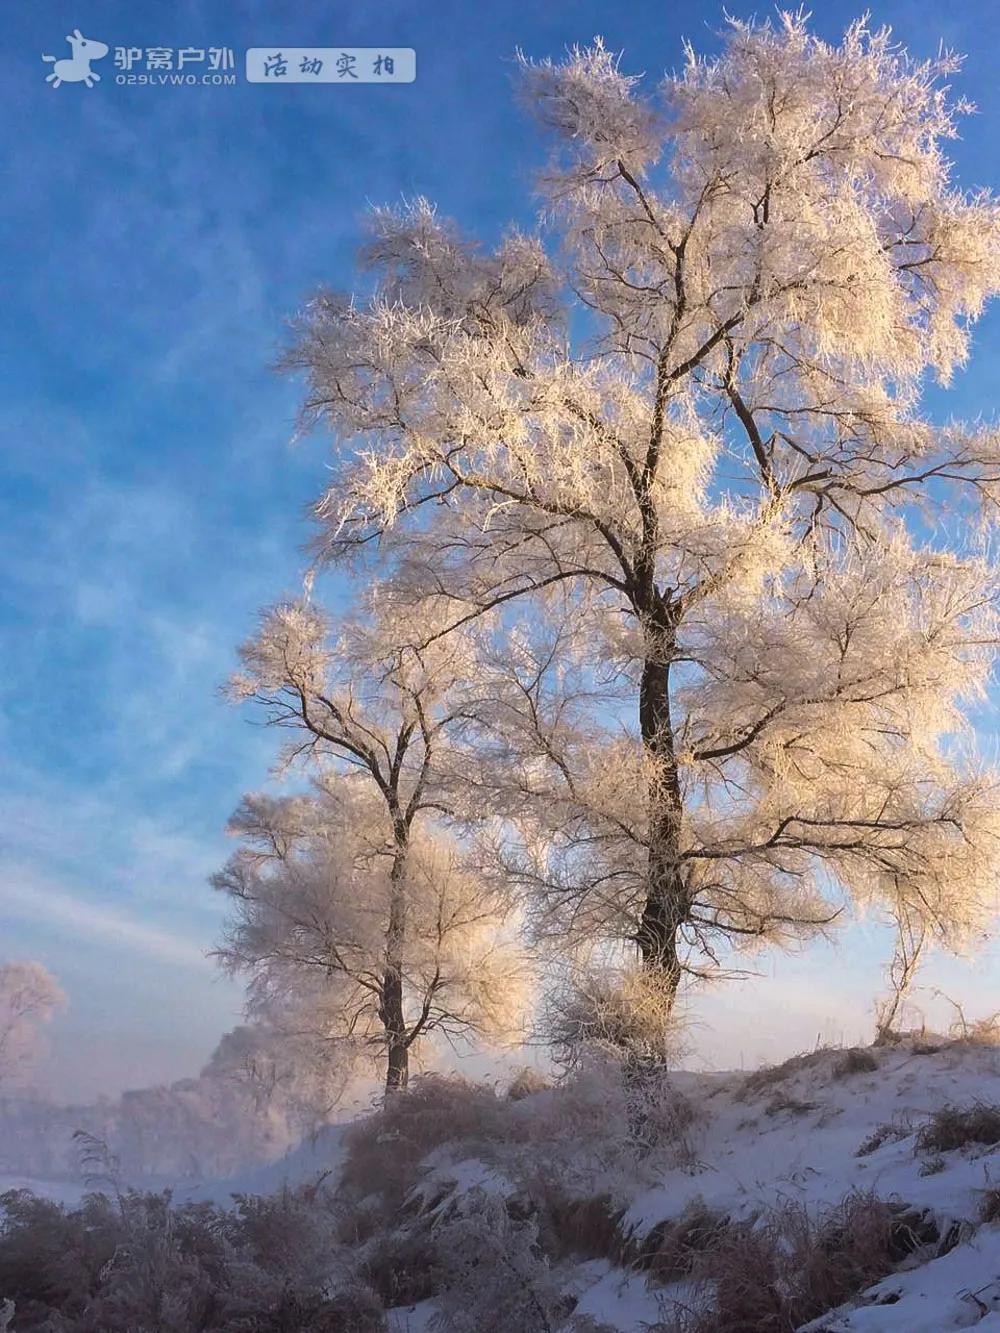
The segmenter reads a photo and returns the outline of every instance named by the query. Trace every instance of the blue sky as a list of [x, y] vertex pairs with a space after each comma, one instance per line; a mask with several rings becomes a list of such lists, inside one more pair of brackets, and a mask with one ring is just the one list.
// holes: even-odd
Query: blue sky
[[[46, 2], [6, 7], [3, 85], [5, 291], [0, 326], [4, 457], [0, 496], [0, 802], [0, 957], [39, 957], [60, 977], [71, 1006], [54, 1031], [49, 1087], [67, 1097], [155, 1082], [194, 1072], [239, 1012], [240, 992], [206, 960], [220, 917], [206, 878], [228, 853], [222, 827], [242, 792], [264, 781], [274, 742], [217, 694], [258, 608], [295, 585], [302, 564], [303, 508], [324, 480], [323, 442], [291, 443], [297, 392], [270, 372], [287, 317], [318, 282], [349, 285], [357, 217], [367, 204], [422, 193], [488, 240], [510, 220], [533, 224], [532, 176], [543, 150], [510, 95], [513, 52], [550, 56], [601, 33], [631, 69], [655, 76], [679, 62], [682, 37], [711, 50], [723, 6], [547, 0], [545, 4], [412, 3], [155, 3]], [[46, 85], [42, 54], [68, 55], [64, 36], [75, 28], [114, 47], [233, 47], [238, 63], [246, 46], [414, 46], [418, 80], [406, 86], [291, 87], [117, 87], [110, 55], [96, 87]], [[774, 966], [778, 982], [716, 995], [700, 1011], [710, 1058], [748, 1061], [819, 1034], [852, 1038], [864, 1023], [883, 938], [862, 926], [844, 949]], [[980, 105], [953, 151], [961, 183], [1000, 186], [1000, 8], [991, 0], [961, 5], [895, 0], [873, 9], [916, 54], [933, 55], [940, 40], [969, 54], [960, 89]], [[1000, 317], [983, 323], [974, 363], [936, 411], [988, 415], [1000, 357]], [[934, 975], [978, 1010], [1000, 1006], [982, 965], [974, 972], [940, 968]], [[824, 0], [814, 26], [831, 38], [858, 12], [856, 6]]]

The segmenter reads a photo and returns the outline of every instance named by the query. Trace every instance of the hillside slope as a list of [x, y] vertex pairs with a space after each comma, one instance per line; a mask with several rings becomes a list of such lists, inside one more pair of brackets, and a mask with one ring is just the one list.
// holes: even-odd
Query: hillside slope
[[638, 1071], [595, 1056], [555, 1087], [525, 1070], [504, 1088], [428, 1074], [376, 1113], [326, 1130], [274, 1165], [222, 1181], [178, 1184], [171, 1195], [115, 1188], [103, 1196], [50, 1202], [39, 1184], [0, 1199], [0, 1296], [16, 1304], [11, 1333], [50, 1329], [128, 1333], [138, 1327], [244, 1333], [251, 1327], [298, 1333], [831, 1333], [937, 1333], [973, 1327], [1000, 1331], [1000, 1049], [988, 1043], [920, 1037], [877, 1048], [823, 1049], [747, 1075]]
[[[421, 1160], [399, 1211], [404, 1230], [456, 1233], [456, 1219], [478, 1216], [496, 1199], [509, 1215], [531, 1219], [564, 1306], [550, 1300], [552, 1329], [771, 1330], [798, 1327], [813, 1333], [889, 1330], [923, 1333], [978, 1326], [1000, 1329], [1000, 1229], [984, 1220], [1000, 1214], [1000, 1052], [988, 1045], [925, 1038], [867, 1050], [821, 1050], [753, 1074], [674, 1074], [655, 1109], [672, 1102], [655, 1142], [630, 1165], [616, 1138], [616, 1108], [608, 1101], [604, 1148], [599, 1125], [580, 1112], [580, 1088], [538, 1091], [501, 1110], [507, 1126], [480, 1126], [440, 1143]], [[389, 1325], [399, 1333], [414, 1333], [431, 1324], [442, 1303], [433, 1298], [393, 1308]], [[787, 1323], [811, 1304], [823, 1307], [816, 1319]], [[788, 1253], [793, 1272], [774, 1264], [773, 1248]], [[552, 1147], [562, 1111], [567, 1141]], [[823, 1300], [837, 1294], [850, 1297], [830, 1309]], [[406, 1125], [388, 1131], [406, 1141]], [[525, 1271], [510, 1282], [534, 1281]]]

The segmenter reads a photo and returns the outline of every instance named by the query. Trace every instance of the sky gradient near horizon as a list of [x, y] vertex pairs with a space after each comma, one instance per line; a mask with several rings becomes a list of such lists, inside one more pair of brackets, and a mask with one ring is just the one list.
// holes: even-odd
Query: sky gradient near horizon
[[[565, 0], [486, 7], [471, 0], [363, 5], [121, 0], [43, 0], [5, 12], [5, 296], [0, 330], [4, 459], [0, 495], [0, 662], [0, 958], [36, 957], [52, 969], [69, 995], [69, 1011], [54, 1025], [46, 1085], [60, 1097], [79, 1098], [194, 1074], [240, 1011], [240, 990], [207, 959], [221, 916], [206, 879], [228, 854], [223, 825], [243, 791], [263, 784], [276, 743], [218, 694], [258, 608], [295, 587], [304, 563], [304, 507], [324, 481], [324, 442], [292, 444], [297, 389], [271, 372], [286, 319], [319, 283], [349, 286], [358, 217], [367, 204], [424, 194], [489, 243], [511, 222], [535, 224], [531, 179], [545, 151], [512, 95], [513, 55], [554, 56], [601, 33], [629, 70], [656, 78], [682, 61], [681, 39], [715, 50], [723, 5]], [[886, 940], [875, 927], [858, 926], [836, 953], [824, 946], [792, 962], [762, 962], [775, 987], [749, 983], [712, 996], [697, 1008], [698, 1039], [709, 1062], [752, 1064], [819, 1037], [853, 1040], [865, 1029]], [[968, 54], [958, 88], [979, 105], [952, 149], [960, 184], [1000, 187], [1000, 7], [988, 0], [953, 7], [926, 0], [887, 0], [872, 9], [917, 56], [934, 55], [940, 42]], [[65, 35], [76, 28], [112, 47], [233, 48], [238, 82], [232, 87], [121, 87], [109, 54], [96, 87], [47, 85], [41, 55], [67, 56]], [[418, 76], [412, 85], [265, 88], [242, 80], [244, 49], [280, 46], [414, 46]], [[933, 406], [942, 415], [991, 415], [1000, 362], [1000, 312], [983, 320], [971, 366]], [[939, 965], [930, 977], [977, 1012], [1000, 1007], [994, 953], [972, 970]], [[834, 39], [862, 6], [826, 0], [813, 20], [819, 34]]]

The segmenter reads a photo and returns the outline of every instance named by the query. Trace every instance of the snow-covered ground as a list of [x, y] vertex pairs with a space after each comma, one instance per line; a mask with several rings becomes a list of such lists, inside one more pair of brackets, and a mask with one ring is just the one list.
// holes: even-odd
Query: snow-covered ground
[[[804, 1327], [811, 1333], [939, 1333], [973, 1326], [1000, 1331], [1000, 1227], [979, 1223], [984, 1193], [1000, 1181], [1000, 1145], [973, 1144], [941, 1153], [917, 1149], [916, 1132], [941, 1107], [1000, 1103], [1000, 1052], [992, 1046], [927, 1040], [874, 1049], [857, 1057], [838, 1050], [820, 1051], [759, 1074], [677, 1074], [673, 1084], [690, 1103], [694, 1115], [674, 1156], [635, 1192], [621, 1226], [638, 1243], [656, 1227], [700, 1203], [732, 1220], [751, 1219], [794, 1202], [818, 1216], [854, 1191], [870, 1193], [923, 1215], [938, 1239], [919, 1247], [893, 1273], [843, 1307]], [[601, 1259], [579, 1264], [566, 1272], [566, 1287], [578, 1296], [573, 1319], [586, 1315], [605, 1326], [631, 1333], [670, 1316], [691, 1293], [677, 1286], [656, 1287], [641, 1274]], [[437, 1160], [419, 1189], [427, 1197], [439, 1198], [450, 1171], [455, 1196], [470, 1188], [504, 1191], [502, 1178], [493, 1167], [478, 1172], [466, 1158], [448, 1167]], [[392, 1312], [392, 1333], [421, 1333], [434, 1309], [432, 1301]]]
[[[653, 1156], [614, 1190], [625, 1211], [619, 1226], [624, 1251], [634, 1256], [663, 1225], [698, 1207], [732, 1221], [750, 1221], [794, 1204], [819, 1217], [853, 1193], [873, 1195], [919, 1220], [920, 1242], [889, 1274], [841, 1307], [802, 1327], [804, 1333], [936, 1333], [973, 1327], [1000, 1333], [1000, 1226], [982, 1222], [984, 1199], [1000, 1182], [1000, 1143], [972, 1142], [940, 1152], [920, 1145], [918, 1133], [942, 1107], [1000, 1106], [1000, 1050], [992, 1046], [927, 1038], [861, 1052], [822, 1050], [752, 1075], [676, 1073], [670, 1083], [690, 1109], [665, 1153]], [[671, 1316], [693, 1297], [688, 1284], [659, 1285], [645, 1271], [604, 1258], [560, 1261], [557, 1276], [576, 1303], [567, 1329], [589, 1325], [635, 1333]], [[524, 1187], [516, 1168], [532, 1150], [530, 1134], [476, 1155], [467, 1142], [447, 1142], [427, 1156], [404, 1210], [433, 1224], [454, 1214], [474, 1195], [513, 1200]], [[271, 1166], [226, 1180], [178, 1186], [175, 1197], [227, 1201], [232, 1193], [268, 1193], [283, 1186], [336, 1178], [345, 1153], [344, 1126], [337, 1125]], [[540, 1091], [506, 1107], [503, 1114], [523, 1126], [549, 1119], [563, 1092]], [[433, 1300], [390, 1311], [390, 1333], [423, 1333], [436, 1310]], [[28, 1185], [73, 1204], [80, 1190], [9, 1178], [1, 1186]]]
[[[1000, 1330], [1000, 1228], [977, 1226], [984, 1193], [1000, 1182], [1000, 1146], [980, 1144], [941, 1153], [917, 1152], [915, 1131], [942, 1107], [1000, 1103], [1000, 1051], [990, 1046], [920, 1041], [868, 1052], [878, 1067], [854, 1072], [842, 1052], [824, 1051], [792, 1063], [783, 1077], [691, 1076], [677, 1080], [697, 1108], [692, 1165], [667, 1170], [655, 1185], [636, 1196], [626, 1218], [639, 1235], [699, 1198], [737, 1219], [795, 1200], [814, 1210], [839, 1203], [851, 1190], [872, 1191], [880, 1198], [928, 1211], [943, 1238], [956, 1222], [978, 1230], [947, 1253], [907, 1272], [888, 1277], [860, 1298], [860, 1307], [809, 1324], [810, 1333], [875, 1332], [935, 1333], [980, 1325]], [[886, 1126], [891, 1130], [880, 1145], [858, 1155]]]
[[[675, 1083], [697, 1108], [691, 1146], [696, 1161], [664, 1173], [660, 1181], [635, 1199], [628, 1216], [639, 1233], [698, 1197], [738, 1218], [792, 1199], [814, 1206], [836, 1204], [852, 1189], [873, 1190], [882, 1198], [896, 1197], [945, 1217], [975, 1217], [979, 1192], [1000, 1180], [1000, 1157], [988, 1148], [970, 1155], [946, 1154], [942, 1169], [923, 1175], [928, 1159], [915, 1157], [912, 1130], [944, 1105], [1000, 1102], [1000, 1049], [950, 1042], [931, 1052], [932, 1041], [865, 1052], [878, 1064], [874, 1071], [838, 1072], [847, 1063], [843, 1052], [825, 1050], [775, 1068], [774, 1075], [678, 1075]], [[859, 1157], [858, 1148], [882, 1125], [893, 1128], [882, 1145]]]
[[803, 1327], [802, 1333], [885, 1333], [888, 1329], [908, 1333], [941, 1333], [946, 1330], [976, 1327], [987, 1333], [1000, 1331], [1000, 1227], [984, 1225], [968, 1240], [942, 1256], [909, 1271], [890, 1276], [867, 1290], [857, 1305], [823, 1317]]

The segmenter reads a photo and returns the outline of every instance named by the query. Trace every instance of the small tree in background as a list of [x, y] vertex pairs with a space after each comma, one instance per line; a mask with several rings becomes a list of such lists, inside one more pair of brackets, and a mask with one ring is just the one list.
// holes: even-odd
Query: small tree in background
[[[802, 16], [783, 15], [776, 27], [732, 23], [717, 61], [688, 55], [684, 70], [647, 95], [599, 43], [559, 64], [523, 65], [525, 99], [557, 141], [543, 189], [552, 245], [514, 233], [488, 254], [424, 204], [372, 213], [363, 261], [374, 277], [368, 293], [319, 295], [303, 312], [287, 365], [307, 378], [306, 423], [323, 423], [338, 440], [330, 486], [316, 506], [325, 558], [381, 569], [400, 605], [423, 601], [427, 619], [409, 618], [409, 643], [420, 649], [489, 614], [520, 635], [497, 677], [490, 744], [506, 748], [508, 780], [490, 780], [524, 832], [521, 869], [543, 928], [630, 947], [671, 1003], [684, 969], [714, 970], [722, 947], [806, 935], [832, 918], [831, 897], [885, 904], [955, 944], [993, 911], [998, 860], [996, 786], [973, 756], [967, 719], [990, 679], [997, 642], [994, 559], [974, 520], [993, 517], [1000, 492], [1000, 441], [994, 429], [935, 425], [918, 410], [925, 380], [947, 381], [966, 360], [971, 327], [1000, 285], [1000, 215], [993, 199], [956, 190], [942, 149], [963, 106], [947, 96], [954, 59], [917, 63], [860, 21], [835, 48], [809, 35]], [[556, 651], [529, 642], [548, 626]]]
[[887, 970], [888, 994], [876, 1003], [875, 1016], [876, 1020], [875, 1039], [877, 1043], [891, 1042], [897, 1035], [929, 940], [929, 925], [926, 918], [912, 911], [901, 895], [895, 921], [895, 941], [892, 959]]
[[375, 1048], [384, 1055], [386, 1093], [406, 1088], [411, 1050], [420, 1039], [436, 1031], [451, 1038], [507, 1032], [519, 1022], [524, 976], [508, 923], [513, 905], [499, 880], [475, 868], [467, 851], [445, 832], [441, 818], [456, 812], [453, 732], [465, 722], [457, 684], [468, 672], [468, 649], [455, 638], [422, 653], [393, 646], [405, 637], [398, 624], [375, 613], [369, 625], [345, 624], [336, 640], [318, 609], [298, 603], [265, 614], [259, 634], [242, 649], [246, 673], [234, 680], [234, 693], [261, 703], [271, 723], [293, 729], [286, 760], [309, 758], [319, 767], [311, 794], [289, 798], [247, 797], [230, 825], [244, 844], [213, 882], [232, 899], [233, 915], [220, 955], [227, 967], [250, 975], [250, 1011], [296, 1041], [331, 1046], [341, 1067], [350, 1067], [352, 1054]]
[[0, 966], [0, 1087], [21, 1078], [31, 1068], [39, 1053], [42, 1027], [51, 1020], [55, 1013], [66, 1005], [66, 996], [52, 975], [42, 964], [35, 962], [12, 961]]

